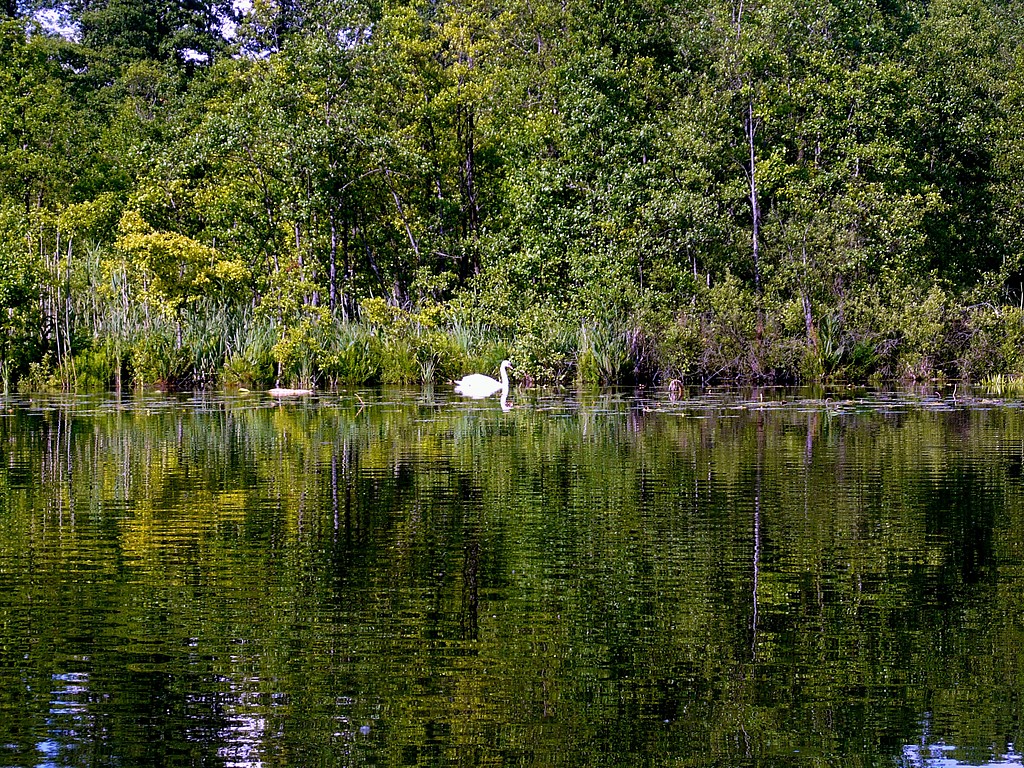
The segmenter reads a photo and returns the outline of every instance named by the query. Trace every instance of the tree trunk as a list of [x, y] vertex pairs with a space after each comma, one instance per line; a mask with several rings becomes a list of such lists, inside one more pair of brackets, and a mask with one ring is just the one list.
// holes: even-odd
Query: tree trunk
[[330, 231], [329, 274], [329, 306], [331, 311], [334, 312], [337, 305], [337, 279], [336, 275], [337, 253], [337, 231], [336, 220], [333, 210], [330, 215]]
[[761, 296], [762, 288], [759, 247], [761, 219], [761, 214], [756, 175], [756, 163], [755, 140], [757, 125], [753, 110], [753, 101], [748, 103], [748, 111], [744, 122], [744, 126], [749, 150], [749, 194], [752, 217], [752, 252], [755, 288], [756, 295]]
[[[475, 163], [475, 117], [472, 107], [466, 107], [466, 115], [463, 142], [465, 153], [463, 163], [463, 184], [465, 227], [464, 237], [475, 239], [479, 236], [480, 219], [480, 213], [478, 201], [478, 192], [475, 181], [476, 168]], [[479, 272], [479, 265], [478, 260], [474, 254], [461, 270], [463, 279]], [[476, 253], [475, 247], [471, 252]]]
[[391, 182], [390, 172], [386, 172], [385, 176], [387, 184], [392, 196], [398, 213], [406, 232], [406, 234], [415, 257], [415, 266], [418, 268], [421, 264], [420, 249], [406, 214], [397, 190]]
[[65, 347], [64, 352], [65, 358], [64, 362], [68, 366], [72, 380], [75, 378], [75, 373], [72, 344], [73, 335], [72, 330], [72, 280], [71, 276], [72, 262], [72, 249], [73, 239], [69, 235], [65, 261], [63, 314]]
[[812, 310], [808, 287], [808, 263], [806, 243], [806, 237], [802, 245], [802, 255], [803, 277], [801, 281], [801, 297], [808, 343], [817, 349], [817, 337], [814, 328]]

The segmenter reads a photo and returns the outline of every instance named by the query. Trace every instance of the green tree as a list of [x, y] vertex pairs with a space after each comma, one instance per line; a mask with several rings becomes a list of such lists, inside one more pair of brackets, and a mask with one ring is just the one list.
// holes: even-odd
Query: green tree
[[95, 66], [105, 73], [112, 71], [115, 77], [119, 69], [137, 61], [148, 59], [166, 61], [190, 67], [198, 63], [207, 63], [226, 51], [228, 46], [221, 29], [226, 22], [237, 20], [238, 15], [229, 1], [203, 2], [192, 0], [83, 0], [72, 4], [73, 13], [81, 22], [82, 44], [93, 53]]
[[998, 124], [1006, 74], [1001, 52], [1001, 31], [994, 11], [981, 0], [933, 0], [918, 32], [908, 43], [915, 71], [916, 105], [921, 114], [917, 150], [924, 166], [922, 173], [940, 192], [944, 205], [929, 216], [925, 224], [931, 265], [959, 285], [974, 285], [987, 271], [999, 268], [1002, 253], [993, 236], [997, 232], [992, 201], [993, 153], [998, 138], [992, 133]]
[[38, 285], [38, 266], [28, 250], [28, 217], [17, 207], [7, 203], [0, 203], [0, 264], [4, 265], [0, 273], [0, 375], [5, 393], [13, 381], [36, 359], [40, 351]]

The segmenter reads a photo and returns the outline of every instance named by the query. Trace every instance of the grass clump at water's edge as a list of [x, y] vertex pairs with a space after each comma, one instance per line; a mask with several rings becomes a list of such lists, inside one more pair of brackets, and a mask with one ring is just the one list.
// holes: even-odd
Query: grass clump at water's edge
[[985, 378], [979, 385], [987, 392], [1000, 397], [1024, 397], [1024, 374], [994, 374]]

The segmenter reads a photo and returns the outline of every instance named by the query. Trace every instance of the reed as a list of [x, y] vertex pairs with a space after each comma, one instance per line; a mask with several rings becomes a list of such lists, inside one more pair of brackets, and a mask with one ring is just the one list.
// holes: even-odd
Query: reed
[[992, 374], [981, 381], [980, 387], [988, 393], [1000, 397], [1008, 397], [1019, 398], [1024, 397], [1024, 374], [1015, 373], [1007, 374]]
[[331, 347], [323, 357], [321, 370], [324, 377], [333, 387], [342, 384], [360, 385], [377, 380], [379, 374], [380, 358], [375, 337], [366, 326], [348, 322], [336, 317], [334, 322]]
[[581, 324], [578, 337], [576, 356], [577, 377], [580, 383], [606, 385], [619, 381], [626, 377], [631, 361], [629, 333], [620, 324], [610, 320], [596, 321]]
[[201, 308], [193, 306], [181, 319], [181, 334], [182, 361], [187, 370], [181, 372], [192, 387], [203, 388], [216, 383], [225, 364], [227, 347], [225, 339], [229, 336], [232, 319], [230, 311], [223, 305], [215, 305]]

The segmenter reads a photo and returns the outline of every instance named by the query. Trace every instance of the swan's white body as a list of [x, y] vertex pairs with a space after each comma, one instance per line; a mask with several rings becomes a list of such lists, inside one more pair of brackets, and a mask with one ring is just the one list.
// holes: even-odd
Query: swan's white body
[[501, 381], [482, 374], [471, 374], [455, 382], [455, 393], [475, 399], [488, 397], [502, 391], [502, 400], [506, 399], [509, 386], [507, 370], [510, 366], [508, 359], [501, 362], [500, 371]]
[[299, 389], [275, 387], [267, 391], [270, 396], [279, 398], [290, 397], [298, 397], [311, 395], [315, 392], [311, 389]]

